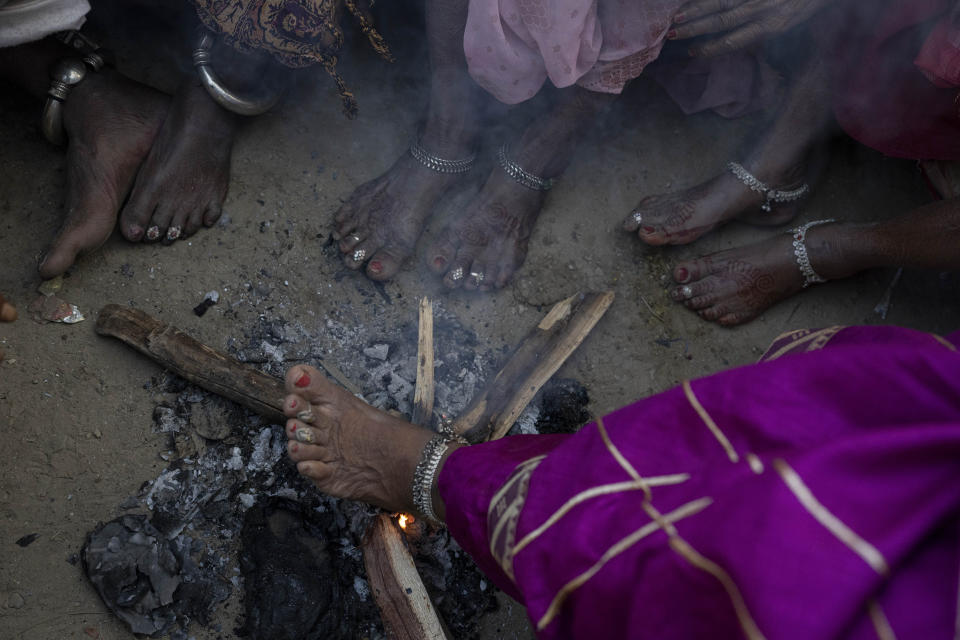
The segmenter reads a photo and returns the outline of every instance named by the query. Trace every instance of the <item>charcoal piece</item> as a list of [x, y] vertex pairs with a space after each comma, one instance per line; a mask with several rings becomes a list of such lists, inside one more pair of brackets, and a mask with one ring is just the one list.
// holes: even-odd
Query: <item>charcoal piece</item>
[[190, 424], [199, 435], [209, 440], [222, 440], [231, 434], [234, 417], [232, 409], [225, 400], [213, 397], [209, 397], [192, 406], [189, 420]]
[[84, 571], [108, 609], [127, 624], [133, 633], [158, 637], [168, 632], [176, 622], [185, 627], [192, 619], [208, 625], [214, 607], [229, 596], [231, 585], [213, 572], [208, 556], [202, 569], [191, 555], [204, 553], [203, 545], [184, 535], [169, 541], [142, 515], [126, 515], [102, 525], [89, 534], [81, 552]]
[[30, 533], [32, 534], [25, 535], [20, 538], [16, 540], [16, 544], [21, 547], [26, 547], [31, 544], [39, 537], [39, 533]]
[[164, 633], [174, 623], [176, 616], [173, 606], [173, 595], [180, 583], [179, 565], [170, 542], [162, 537], [144, 516], [124, 516], [99, 527], [89, 534], [81, 553], [85, 573], [109, 610], [129, 625], [132, 632], [156, 637]]
[[351, 637], [345, 626], [339, 595], [338, 576], [325, 534], [327, 528], [317, 521], [317, 515], [308, 511], [297, 502], [279, 498], [259, 503], [247, 511], [241, 536], [242, 546], [240, 563], [245, 583], [244, 601], [246, 616], [245, 625], [239, 632], [256, 640], [313, 640]]
[[561, 378], [550, 380], [543, 388], [541, 392], [540, 412], [536, 425], [537, 431], [542, 434], [572, 433], [578, 431], [580, 427], [592, 418], [587, 408], [589, 397], [586, 389], [578, 380]]

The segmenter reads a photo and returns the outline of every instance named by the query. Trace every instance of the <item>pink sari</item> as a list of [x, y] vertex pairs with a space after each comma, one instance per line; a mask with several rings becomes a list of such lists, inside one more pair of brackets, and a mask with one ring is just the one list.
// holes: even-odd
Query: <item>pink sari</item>
[[524, 604], [539, 635], [545, 638], [798, 638], [951, 638], [956, 633], [960, 560], [960, 359], [955, 342], [925, 333], [890, 327], [835, 328], [788, 333], [775, 343], [759, 363], [690, 382], [610, 414], [570, 436], [520, 436], [458, 450], [447, 460], [439, 480], [451, 533], [500, 587]]

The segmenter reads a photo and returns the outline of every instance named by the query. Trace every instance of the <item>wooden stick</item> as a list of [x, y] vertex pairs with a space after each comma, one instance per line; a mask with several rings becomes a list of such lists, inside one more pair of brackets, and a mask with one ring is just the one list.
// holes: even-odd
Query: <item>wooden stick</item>
[[439, 618], [414, 564], [412, 556], [406, 545], [405, 538], [391, 515], [382, 512], [374, 521], [363, 540], [364, 562], [369, 583], [381, 614], [388, 637], [404, 640], [445, 640], [446, 636]]
[[613, 302], [614, 292], [608, 291], [575, 295], [556, 304], [538, 325], [524, 339], [509, 360], [482, 393], [475, 398], [454, 423], [453, 429], [473, 443], [503, 437], [533, 397], [582, 342]]
[[432, 302], [428, 297], [424, 296], [421, 300], [419, 306], [419, 318], [417, 374], [414, 399], [414, 408], [412, 416], [412, 423], [429, 428], [433, 412], [435, 390], [434, 373], [433, 309]]
[[285, 394], [284, 382], [201, 343], [175, 327], [162, 322], [139, 310], [112, 304], [101, 309], [95, 327], [98, 334], [114, 337], [157, 361], [198, 386], [223, 396], [267, 418], [271, 423], [282, 424], [286, 421], [282, 405]]

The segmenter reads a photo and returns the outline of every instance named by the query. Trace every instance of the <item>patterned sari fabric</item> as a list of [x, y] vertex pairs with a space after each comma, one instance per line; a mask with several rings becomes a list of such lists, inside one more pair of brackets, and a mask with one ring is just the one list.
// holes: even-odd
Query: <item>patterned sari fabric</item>
[[355, 117], [357, 109], [355, 98], [335, 69], [343, 42], [343, 33], [340, 26], [342, 9], [344, 5], [357, 20], [375, 50], [386, 59], [392, 60], [389, 50], [381, 37], [372, 26], [366, 8], [359, 7], [356, 0], [193, 0], [200, 18], [208, 28], [223, 35], [226, 41], [241, 50], [267, 52], [284, 65], [294, 68], [300, 68], [316, 64], [322, 65], [336, 83], [344, 105], [344, 112], [350, 117]]
[[442, 469], [439, 484], [451, 533], [497, 584], [525, 605], [535, 629], [544, 638], [873, 638], [953, 638], [956, 631], [960, 556], [960, 332], [946, 338], [895, 327], [834, 328], [789, 333], [779, 338], [759, 363], [689, 382], [605, 416], [573, 435], [512, 437], [455, 451]]

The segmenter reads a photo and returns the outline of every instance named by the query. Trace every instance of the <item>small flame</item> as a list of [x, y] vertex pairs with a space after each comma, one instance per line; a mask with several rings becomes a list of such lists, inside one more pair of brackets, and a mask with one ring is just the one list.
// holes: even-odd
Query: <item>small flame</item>
[[402, 529], [406, 529], [408, 518], [409, 517], [405, 514], [399, 514], [398, 519], [398, 523], [401, 528]]

